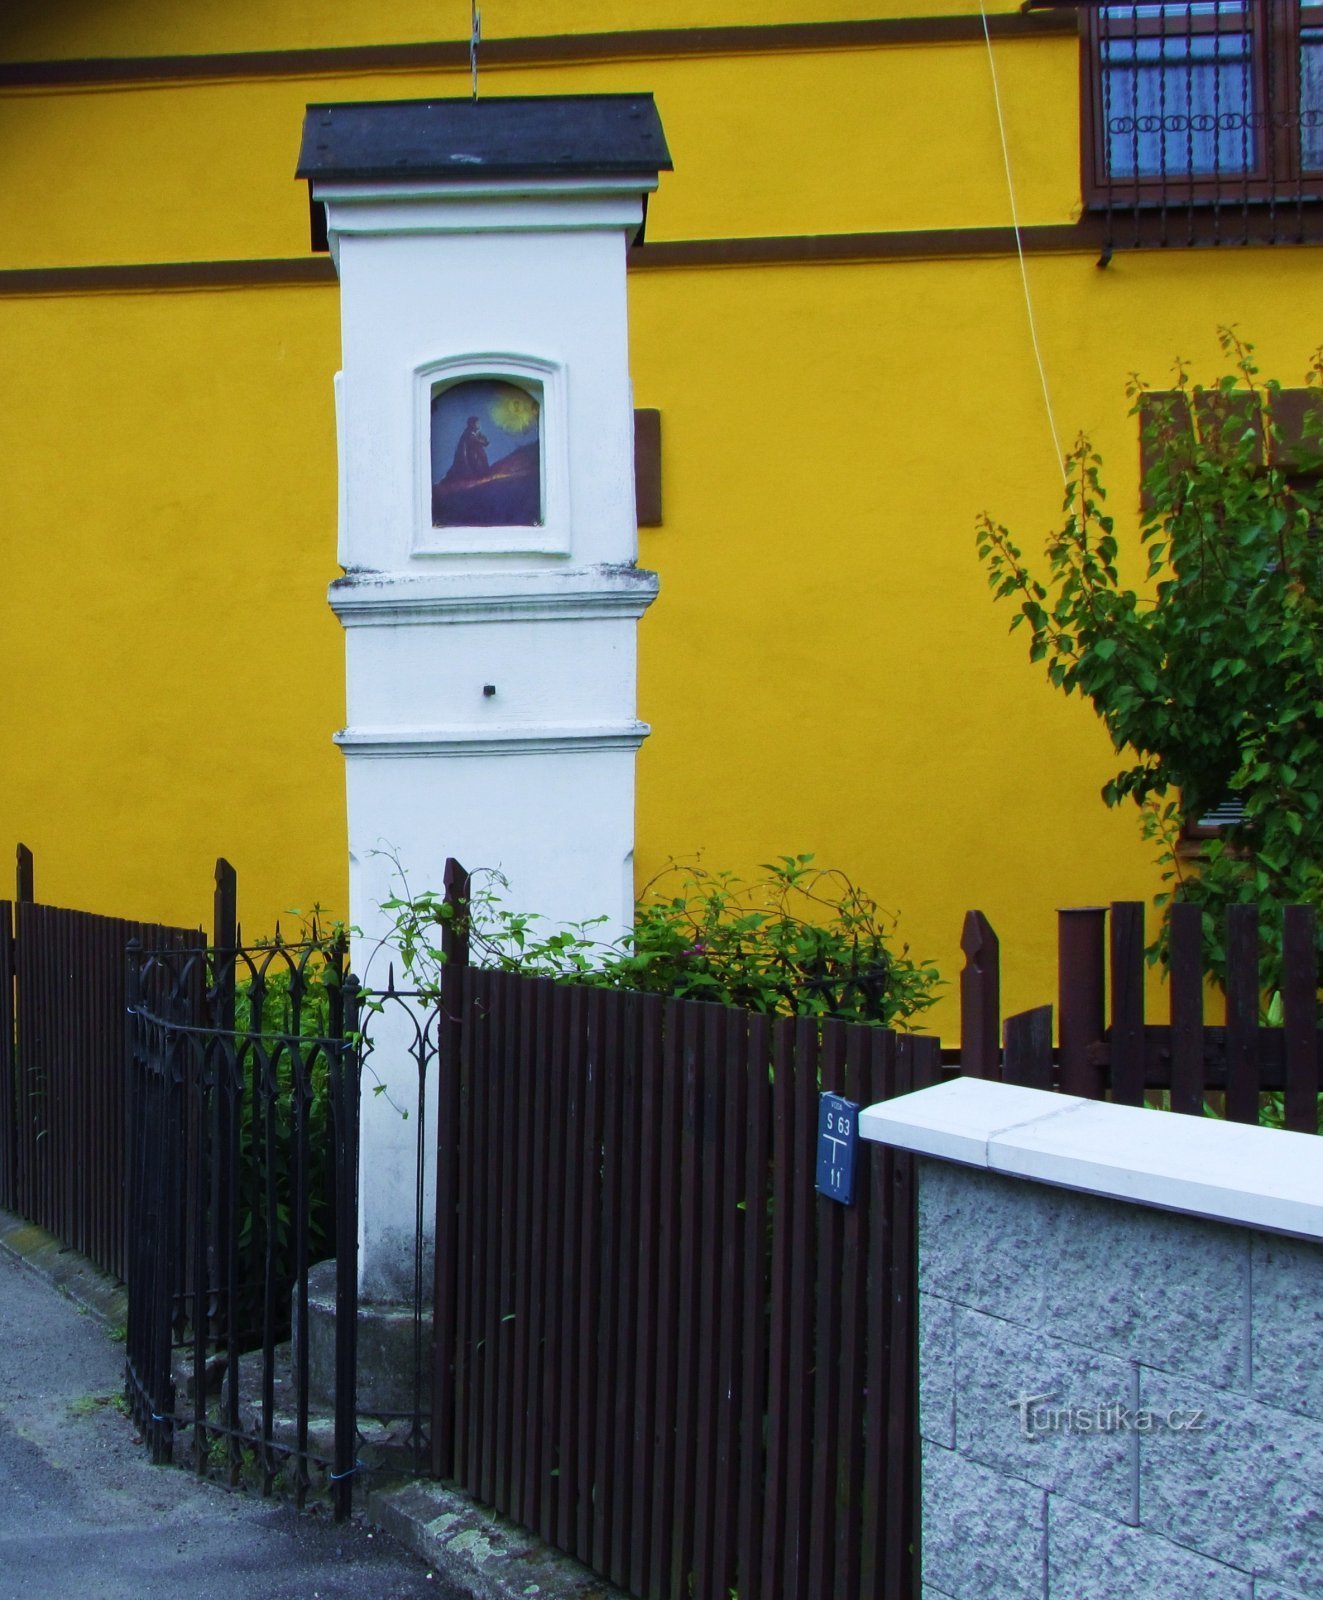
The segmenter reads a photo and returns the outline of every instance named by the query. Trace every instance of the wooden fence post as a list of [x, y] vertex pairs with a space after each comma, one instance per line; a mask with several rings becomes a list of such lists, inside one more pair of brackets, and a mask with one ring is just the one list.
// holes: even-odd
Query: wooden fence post
[[1107, 909], [1100, 907], [1065, 908], [1058, 911], [1059, 1031], [1060, 1088], [1063, 1093], [1101, 1099], [1106, 1086], [1104, 1070], [1088, 1060], [1089, 1047], [1102, 1041], [1104, 1029], [1105, 978], [1104, 969], [1104, 939]]
[[442, 964], [437, 1026], [438, 1102], [435, 1256], [432, 1355], [431, 1471], [435, 1477], [451, 1477], [454, 1470], [456, 1311], [458, 1288], [458, 1248], [457, 1227], [459, 1136], [461, 1109], [461, 1079], [460, 1062], [465, 974], [470, 955], [470, 875], [454, 857], [446, 860], [443, 881], [449, 916], [442, 925]]
[[443, 963], [442, 986], [444, 992], [447, 974], [452, 970], [468, 966], [470, 950], [470, 912], [469, 908], [471, 888], [470, 875], [455, 858], [447, 858], [442, 876], [446, 904], [452, 908], [451, 915], [442, 926], [442, 947]]
[[1051, 1090], [1053, 1086], [1052, 1059], [1052, 1030], [1053, 1008], [1048, 1005], [1017, 1014], [1006, 1019], [1004, 1027], [1004, 1052], [1003, 1069], [1004, 1081], [1020, 1086]]
[[34, 902], [34, 859], [31, 850], [21, 843], [17, 845], [16, 858], [16, 902], [30, 904]]
[[1171, 1057], [1171, 1107], [1174, 1112], [1196, 1115], [1203, 1113], [1205, 1079], [1203, 1006], [1202, 907], [1183, 900], [1172, 904], [1169, 910]]
[[1229, 1120], [1252, 1124], [1259, 1121], [1258, 1013], [1260, 1000], [1257, 905], [1240, 903], [1226, 908], [1226, 1036], [1227, 1070], [1226, 1112]]
[[1000, 1026], [1000, 982], [999, 941], [987, 918], [981, 911], [971, 910], [965, 916], [960, 945], [966, 958], [960, 981], [961, 1017], [961, 1071], [966, 1076], [996, 1079], [1001, 1077], [999, 1042]]
[[1299, 905], [1284, 908], [1283, 947], [1283, 997], [1286, 1083], [1284, 1101], [1284, 1124], [1290, 1130], [1316, 1134], [1319, 1128], [1318, 1099], [1320, 1085], [1317, 1037], [1317, 976], [1316, 913], [1314, 907]]
[[[9, 1062], [10, 1092], [13, 1100], [10, 1135], [14, 1153], [10, 1168], [11, 1180], [11, 1197], [14, 1209], [23, 1209], [20, 1197], [18, 1116], [24, 1094], [20, 1092], [21, 1058], [18, 1054], [17, 1027], [24, 1000], [19, 991], [18, 959], [16, 947], [21, 916], [18, 907], [34, 903], [34, 864], [32, 851], [20, 842], [16, 850], [16, 884], [15, 903], [9, 933], [5, 982], [9, 985], [8, 1002], [9, 1021], [10, 1035], [6, 1052]], [[25, 1088], [27, 1080], [24, 1074], [21, 1078]], [[25, 1169], [30, 1164], [24, 1160]]]
[[14, 1024], [14, 955], [12, 909], [7, 902], [0, 901], [0, 1206], [11, 1211], [17, 1209], [17, 1093]]
[[[212, 1110], [215, 1150], [211, 1163], [210, 1208], [207, 1243], [212, 1253], [212, 1271], [223, 1285], [223, 1312], [212, 1336], [224, 1337], [229, 1372], [237, 1372], [239, 1352], [236, 1310], [239, 1293], [238, 1235], [241, 1116], [236, 1042], [237, 874], [229, 861], [219, 857], [215, 863], [210, 993], [203, 998], [202, 1009], [205, 1016], [209, 998], [216, 1066]], [[238, 1384], [227, 1384], [227, 1425], [237, 1433], [240, 1423]], [[229, 1456], [231, 1486], [238, 1486], [239, 1451], [232, 1434]], [[194, 1330], [199, 1343], [195, 1371], [201, 1371], [206, 1359], [199, 1318]], [[254, 1032], [262, 1029], [260, 1018], [250, 1019]]]
[[1110, 944], [1111, 972], [1110, 1041], [1110, 1069], [1112, 1098], [1117, 1104], [1142, 1105], [1146, 1086], [1144, 984], [1144, 906], [1142, 902], [1117, 902], [1111, 906]]

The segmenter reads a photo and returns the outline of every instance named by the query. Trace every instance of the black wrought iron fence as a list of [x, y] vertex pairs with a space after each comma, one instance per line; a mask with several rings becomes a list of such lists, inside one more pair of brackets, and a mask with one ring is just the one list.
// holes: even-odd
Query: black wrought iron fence
[[[195, 1470], [255, 1482], [267, 1493], [282, 1479], [300, 1505], [320, 1483], [329, 1488], [338, 1517], [347, 1513], [358, 1444], [355, 1398], [359, 1079], [358, 985], [347, 974], [344, 941], [337, 939], [241, 948], [236, 941], [202, 952], [130, 948], [128, 968], [128, 1388], [134, 1413], [156, 1461], [172, 1460], [182, 1438]], [[315, 1372], [308, 1275], [315, 1262], [334, 1259], [333, 1369]]]
[[[360, 996], [359, 1057], [363, 1094], [370, 1100], [385, 1094], [385, 1114], [399, 1116], [412, 1131], [413, 1214], [411, 1220], [412, 1254], [399, 1304], [411, 1314], [411, 1345], [400, 1371], [390, 1375], [387, 1384], [372, 1383], [373, 1390], [390, 1390], [393, 1401], [363, 1399], [363, 1407], [379, 1425], [398, 1427], [396, 1441], [409, 1458], [410, 1469], [420, 1474], [428, 1470], [434, 1453], [433, 1382], [433, 1335], [435, 1282], [435, 1198], [428, 1188], [431, 1177], [443, 1187], [454, 1179], [436, 1163], [436, 1097], [446, 1015], [436, 996], [398, 986], [392, 965], [383, 988], [365, 988]], [[404, 1095], [401, 1103], [390, 1090], [390, 1085]]]

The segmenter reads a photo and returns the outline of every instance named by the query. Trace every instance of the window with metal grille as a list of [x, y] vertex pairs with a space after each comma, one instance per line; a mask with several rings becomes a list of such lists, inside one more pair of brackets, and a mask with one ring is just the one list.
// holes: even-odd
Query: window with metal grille
[[[1108, 245], [1287, 242], [1323, 239], [1323, 0], [1182, 0], [1178, 3], [1108, 3], [1104, 0], [1073, 0], [1082, 17], [1082, 173], [1085, 209], [1106, 215]], [[1032, 9], [1060, 8], [1064, 0], [1029, 0]]]

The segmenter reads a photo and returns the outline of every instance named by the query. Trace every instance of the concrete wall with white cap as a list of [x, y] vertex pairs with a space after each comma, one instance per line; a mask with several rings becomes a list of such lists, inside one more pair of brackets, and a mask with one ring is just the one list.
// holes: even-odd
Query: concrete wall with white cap
[[1323, 1221], [1323, 1143], [1314, 1137], [1093, 1102], [978, 1080], [957, 1080], [866, 1109], [860, 1134], [919, 1153], [920, 1428], [922, 1437], [922, 1572], [926, 1600], [1110, 1600], [1131, 1595], [1150, 1600], [1296, 1600], [1323, 1595]]

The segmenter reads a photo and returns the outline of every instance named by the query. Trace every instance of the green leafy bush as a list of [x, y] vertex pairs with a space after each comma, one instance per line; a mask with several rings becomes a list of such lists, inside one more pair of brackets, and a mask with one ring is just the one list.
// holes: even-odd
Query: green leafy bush
[[[817, 868], [806, 853], [763, 865], [763, 876], [753, 881], [696, 867], [672, 866], [646, 887], [637, 904], [634, 928], [616, 943], [596, 937], [605, 919], [558, 929], [536, 915], [508, 911], [499, 897], [505, 882], [493, 873], [479, 877], [466, 912], [475, 963], [482, 966], [569, 981], [721, 1003], [772, 1014], [818, 1016], [889, 1026], [905, 1025], [933, 1004], [940, 981], [936, 966], [891, 949], [895, 920], [842, 872]], [[411, 894], [406, 883], [403, 892], [383, 905], [395, 920], [392, 938], [411, 980], [427, 993], [438, 990], [442, 966], [440, 931], [456, 913], [439, 894]]]
[[[300, 1116], [307, 1129], [306, 1207], [308, 1260], [313, 1263], [334, 1253], [328, 1041], [334, 1036], [332, 1000], [341, 978], [343, 935], [336, 929], [331, 935], [293, 946], [274, 941], [256, 948], [240, 965], [242, 976], [235, 989], [235, 1069], [244, 1085], [239, 1100], [238, 1246], [246, 1315], [258, 1317], [261, 1301], [255, 1290], [265, 1278], [268, 1249], [277, 1283], [293, 1282], [296, 1142]], [[278, 1306], [283, 1321], [285, 1301]]]
[[[1125, 764], [1102, 790], [1107, 805], [1130, 799], [1142, 806], [1144, 833], [1156, 843], [1167, 889], [1157, 899], [1194, 901], [1204, 908], [1206, 962], [1210, 976], [1223, 979], [1225, 908], [1240, 901], [1258, 903], [1265, 989], [1280, 985], [1281, 906], [1291, 903], [1323, 904], [1323, 486], [1318, 408], [1310, 407], [1303, 439], [1283, 439], [1279, 383], [1261, 380], [1251, 347], [1226, 328], [1218, 336], [1232, 370], [1209, 386], [1196, 383], [1178, 362], [1174, 389], [1154, 396], [1136, 377], [1129, 389], [1150, 461], [1139, 523], [1122, 542], [1106, 509], [1100, 459], [1084, 436], [1069, 455], [1064, 524], [1046, 541], [1046, 569], [1030, 567], [1004, 527], [984, 515], [976, 539], [995, 596], [1019, 607], [1010, 627], [1028, 626], [1031, 660], [1044, 662], [1052, 685], [1091, 700]], [[1184, 815], [1197, 816], [1234, 795], [1245, 814], [1191, 860], [1179, 848]], [[1317, 352], [1307, 379], [1313, 389], [1323, 384], [1323, 352]], [[1127, 558], [1142, 570], [1141, 585], [1122, 577]], [[1162, 935], [1153, 954], [1166, 954]]]

